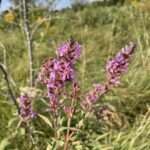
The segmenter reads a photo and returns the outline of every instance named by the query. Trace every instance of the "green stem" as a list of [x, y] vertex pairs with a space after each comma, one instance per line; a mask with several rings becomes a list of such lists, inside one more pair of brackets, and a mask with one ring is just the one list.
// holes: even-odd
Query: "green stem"
[[68, 118], [67, 127], [67, 133], [65, 141], [64, 150], [67, 150], [68, 146], [69, 139], [69, 135], [70, 129], [69, 130], [71, 123], [71, 118], [73, 117], [69, 116]]
[[56, 144], [58, 139], [57, 128], [57, 122], [58, 124], [57, 117], [57, 111], [55, 111], [54, 116], [54, 132], [55, 142]]
[[[68, 144], [71, 137], [69, 136], [71, 123], [73, 115], [74, 110], [71, 115], [68, 116], [67, 127], [67, 133], [65, 141], [64, 150], [67, 150], [68, 148]], [[72, 99], [71, 108], [73, 108], [75, 100], [76, 99]]]
[[30, 146], [31, 148], [31, 146], [36, 144], [35, 143], [33, 136], [33, 130], [31, 125], [29, 121], [28, 120], [25, 124], [25, 128], [27, 136], [28, 142], [28, 143]]

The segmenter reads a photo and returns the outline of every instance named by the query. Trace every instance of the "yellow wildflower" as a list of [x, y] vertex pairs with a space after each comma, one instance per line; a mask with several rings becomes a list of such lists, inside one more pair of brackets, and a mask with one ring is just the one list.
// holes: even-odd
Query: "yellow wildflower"
[[36, 21], [36, 23], [41, 24], [45, 27], [48, 27], [48, 22], [49, 21], [45, 20], [45, 18], [41, 18], [43, 17], [39, 16]]
[[133, 7], [137, 7], [137, 2], [138, 4], [137, 0], [131, 0], [131, 6]]
[[12, 11], [7, 12], [4, 16], [4, 20], [7, 22], [13, 22], [14, 21], [16, 16], [14, 11], [10, 10]]
[[43, 22], [43, 18], [40, 16], [39, 16], [36, 21], [36, 23], [42, 23]]

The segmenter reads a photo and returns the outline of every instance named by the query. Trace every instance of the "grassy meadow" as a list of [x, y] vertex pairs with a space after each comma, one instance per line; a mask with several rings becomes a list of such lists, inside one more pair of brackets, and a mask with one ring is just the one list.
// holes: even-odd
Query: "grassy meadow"
[[[80, 127], [80, 131], [72, 139], [69, 150], [150, 150], [150, 64], [150, 7], [146, 4], [138, 4], [135, 6], [130, 5], [118, 6], [100, 6], [90, 4], [78, 7], [68, 8], [59, 11], [52, 12], [49, 20], [40, 25], [33, 36], [33, 45], [35, 77], [36, 79], [44, 58], [55, 57], [55, 51], [59, 45], [67, 40], [69, 36], [73, 35], [83, 48], [82, 54], [76, 63], [76, 71], [77, 79], [81, 86], [81, 93], [84, 93], [91, 89], [92, 84], [96, 82], [103, 82], [106, 74], [102, 71], [109, 59], [114, 57], [119, 50], [131, 41], [137, 44], [134, 56], [129, 66], [129, 70], [121, 78], [121, 85], [117, 88], [113, 88], [106, 94], [100, 98], [97, 105], [101, 107], [106, 104], [111, 108], [113, 114], [111, 119], [99, 119], [89, 115], [89, 118], [83, 122], [78, 115], [74, 119], [74, 124], [79, 123]], [[64, 141], [60, 138], [57, 145], [53, 146], [52, 129], [38, 115], [32, 122], [34, 130], [34, 139], [35, 145], [29, 146], [23, 125], [19, 123], [19, 119], [15, 107], [10, 99], [6, 84], [2, 73], [0, 73], [0, 150], [28, 150], [35, 149], [42, 150], [61, 149]], [[29, 71], [27, 50], [23, 34], [19, 27], [15, 24], [4, 20], [4, 16], [0, 17], [0, 63], [4, 64], [7, 68], [12, 89], [17, 97], [19, 97], [21, 88], [29, 87]], [[34, 110], [48, 118], [48, 114], [46, 110], [44, 99], [39, 96], [42, 93], [40, 89], [46, 90], [37, 81], [35, 87], [38, 92], [33, 105]], [[44, 16], [46, 12], [40, 8], [36, 8], [30, 12], [31, 22], [33, 28], [36, 26], [39, 18]], [[66, 124], [65, 116], [62, 121], [62, 127]], [[78, 107], [80, 107], [81, 97]], [[18, 18], [14, 21], [19, 22]], [[61, 138], [63, 136], [60, 131]]]

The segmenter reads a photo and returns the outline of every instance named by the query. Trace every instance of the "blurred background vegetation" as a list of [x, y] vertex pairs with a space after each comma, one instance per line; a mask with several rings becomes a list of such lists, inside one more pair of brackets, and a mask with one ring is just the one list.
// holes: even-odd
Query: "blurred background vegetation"
[[[49, 14], [49, 9], [45, 6], [36, 5], [35, 1], [30, 1], [29, 14], [29, 20], [31, 28], [38, 27], [33, 37], [33, 50], [34, 56], [35, 78], [36, 78], [43, 60], [48, 57], [55, 57], [55, 51], [60, 44], [65, 41], [72, 34], [82, 46], [83, 50], [80, 58], [76, 64], [77, 78], [81, 86], [81, 93], [88, 91], [94, 82], [103, 82], [105, 75], [101, 70], [104, 68], [108, 60], [116, 54], [123, 46], [131, 41], [137, 45], [134, 57], [129, 67], [129, 71], [121, 78], [121, 84], [119, 88], [113, 89], [105, 96], [99, 99], [99, 106], [106, 104], [110, 106], [114, 113], [112, 120], [107, 119], [103, 120], [92, 117], [81, 128], [82, 132], [74, 138], [73, 149], [78, 150], [149, 150], [150, 148], [150, 62], [150, 0], [107, 0], [105, 1], [95, 1], [91, 3], [86, 3], [83, 1], [72, 1], [72, 7], [59, 10], [52, 10]], [[20, 95], [20, 89], [29, 86], [29, 72], [28, 59], [24, 37], [19, 27], [20, 22], [19, 11], [17, 1], [14, 1], [13, 7], [8, 10], [2, 12], [0, 18], [0, 63], [6, 65], [12, 87], [17, 97]], [[11, 150], [27, 150], [28, 148], [23, 141], [25, 140], [24, 130], [23, 127], [16, 129], [19, 120], [16, 114], [16, 111], [9, 97], [6, 84], [1, 72], [0, 75], [0, 150], [6, 149]], [[50, 143], [49, 138], [51, 132], [47, 126], [37, 117], [33, 122], [35, 130], [36, 145], [38, 145], [40, 150], [50, 149], [48, 143]], [[38, 112], [45, 113], [45, 107], [38, 96], [34, 104], [34, 109]], [[40, 89], [40, 85], [36, 83], [36, 89]], [[44, 19], [47, 14], [49, 15], [48, 19]], [[77, 122], [81, 121], [76, 118]]]

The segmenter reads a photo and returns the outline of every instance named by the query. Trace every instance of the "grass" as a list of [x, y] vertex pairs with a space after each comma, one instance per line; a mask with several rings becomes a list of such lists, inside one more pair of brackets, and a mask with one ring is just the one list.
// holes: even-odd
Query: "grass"
[[[46, 30], [43, 26], [37, 31], [33, 41], [34, 51], [34, 58], [36, 76], [45, 57], [55, 56], [54, 52], [58, 45], [67, 39], [70, 35], [70, 34], [75, 36], [81, 44], [83, 48], [82, 54], [76, 65], [77, 77], [82, 86], [82, 93], [89, 90], [94, 82], [103, 82], [105, 76], [101, 69], [105, 67], [107, 60], [114, 56], [117, 51], [126, 44], [131, 41], [135, 42], [137, 46], [134, 58], [129, 67], [129, 71], [122, 77], [120, 87], [116, 89], [112, 89], [106, 96], [101, 98], [98, 105], [107, 104], [113, 109], [115, 115], [110, 122], [109, 120], [103, 120], [103, 121], [92, 118], [88, 120], [86, 125], [82, 128], [83, 132], [73, 139], [73, 147], [78, 150], [82, 149], [103, 150], [150, 150], [150, 144], [149, 140], [150, 136], [150, 83], [150, 51], [149, 38], [150, 32], [149, 11], [144, 11], [140, 9], [127, 6], [119, 7], [109, 6], [111, 7], [96, 7], [89, 5], [82, 10], [75, 13], [73, 10], [69, 9], [64, 10], [58, 13], [60, 18], [65, 17], [69, 19], [56, 19], [52, 20], [51, 25]], [[17, 97], [19, 94], [19, 87], [29, 86], [28, 61], [27, 53], [23, 37], [18, 28], [12, 29], [11, 27], [8, 31], [0, 30], [0, 41], [4, 47], [0, 46], [0, 62], [6, 63], [11, 80], [12, 85]], [[0, 147], [7, 147], [4, 149], [20, 149], [21, 148], [24, 133], [23, 128], [17, 129], [18, 135], [13, 137], [13, 131], [17, 124], [17, 117], [15, 114], [15, 109], [8, 97], [7, 88], [5, 82], [0, 73], [0, 85], [1, 89], [0, 98]], [[45, 133], [50, 132], [48, 127], [42, 128], [43, 123], [38, 117], [36, 122], [34, 120], [36, 131], [42, 133], [35, 135], [39, 145], [48, 143], [49, 134], [42, 134]], [[36, 105], [42, 105], [40, 101], [37, 100]], [[38, 111], [45, 112], [42, 110], [38, 110], [41, 108], [35, 106]], [[121, 125], [117, 125], [119, 121]], [[40, 149], [46, 149], [46, 145], [45, 147]], [[82, 141], [79, 141], [81, 136]], [[97, 126], [92, 125], [97, 124]]]

